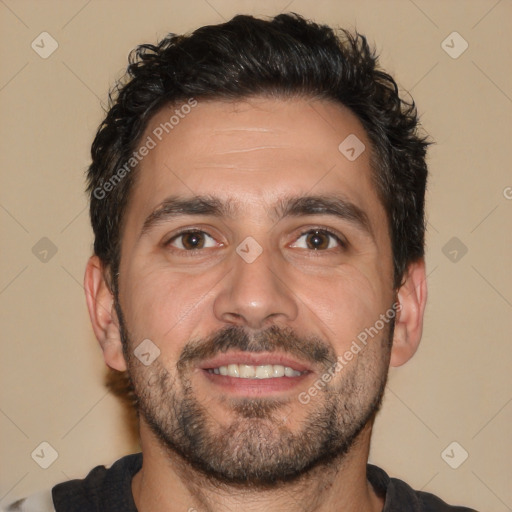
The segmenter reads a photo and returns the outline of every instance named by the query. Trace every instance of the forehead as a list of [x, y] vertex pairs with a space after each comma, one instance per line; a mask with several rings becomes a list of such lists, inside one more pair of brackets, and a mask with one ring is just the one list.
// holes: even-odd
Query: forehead
[[[304, 194], [318, 195], [340, 192], [378, 222], [385, 214], [372, 184], [370, 160], [370, 143], [362, 126], [356, 116], [343, 106], [326, 100], [253, 98], [236, 102], [198, 100], [196, 106], [190, 107], [190, 102], [164, 107], [150, 120], [140, 144], [152, 146], [140, 163], [125, 222], [139, 224], [168, 196], [190, 197], [209, 194], [236, 204], [236, 210], [241, 216], [250, 212], [252, 218], [264, 216], [269, 205], [278, 203], [282, 197]], [[349, 151], [352, 147], [358, 152], [365, 148], [356, 159], [347, 158], [347, 139]]]
[[333, 164], [340, 158], [339, 144], [349, 135], [356, 135], [361, 139], [366, 139], [366, 134], [356, 116], [343, 106], [325, 100], [252, 98], [245, 101], [232, 102], [222, 101], [198, 101], [196, 106], [183, 112], [186, 104], [165, 107], [154, 116], [144, 134], [153, 138], [156, 146], [142, 163], [142, 168], [155, 162], [166, 161], [176, 169], [186, 166], [189, 170], [204, 165], [210, 168], [230, 166], [238, 171], [263, 170], [262, 163], [269, 169], [279, 168], [285, 158], [291, 161], [305, 162], [302, 168], [309, 164]]

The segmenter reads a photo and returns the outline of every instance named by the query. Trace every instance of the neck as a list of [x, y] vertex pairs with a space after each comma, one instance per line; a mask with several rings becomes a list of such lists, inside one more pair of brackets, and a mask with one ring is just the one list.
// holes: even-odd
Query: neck
[[355, 512], [356, 510], [381, 511], [383, 507], [383, 500], [377, 496], [366, 477], [366, 466], [368, 458], [371, 430], [370, 423], [366, 426], [343, 458], [314, 468], [293, 482], [283, 483], [271, 488], [258, 488], [245, 485], [228, 485], [212, 479], [197, 471], [177, 455], [170, 457], [167, 451], [163, 449], [146, 425], [141, 420], [141, 441], [143, 456], [143, 465], [132, 481], [132, 491], [138, 512], [161, 512], [181, 510], [191, 512], [213, 512], [229, 510], [242, 510], [249, 512], [276, 510], [283, 512], [296, 512], [298, 507], [303, 512], [329, 512], [334, 511]]

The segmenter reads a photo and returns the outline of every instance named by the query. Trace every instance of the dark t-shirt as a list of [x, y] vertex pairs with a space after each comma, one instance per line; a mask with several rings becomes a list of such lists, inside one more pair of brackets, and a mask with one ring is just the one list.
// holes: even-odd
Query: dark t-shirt
[[[103, 466], [95, 467], [84, 480], [73, 480], [56, 485], [51, 491], [56, 512], [137, 512], [131, 489], [131, 479], [138, 472], [142, 465], [142, 454], [138, 453], [123, 457], [107, 469]], [[470, 508], [450, 506], [437, 497], [429, 493], [414, 490], [404, 482], [398, 479], [391, 478], [381, 469], [376, 466], [367, 464], [367, 477], [378, 494], [386, 497], [383, 512], [476, 512]]]

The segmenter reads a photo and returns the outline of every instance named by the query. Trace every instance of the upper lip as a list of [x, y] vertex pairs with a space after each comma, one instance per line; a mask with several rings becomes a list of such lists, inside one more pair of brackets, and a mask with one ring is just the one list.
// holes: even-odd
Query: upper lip
[[272, 365], [280, 365], [291, 368], [297, 371], [311, 371], [310, 366], [303, 362], [293, 358], [287, 355], [274, 352], [264, 352], [260, 353], [250, 352], [227, 352], [203, 361], [199, 365], [202, 370], [211, 369], [232, 364], [243, 364], [255, 366]]

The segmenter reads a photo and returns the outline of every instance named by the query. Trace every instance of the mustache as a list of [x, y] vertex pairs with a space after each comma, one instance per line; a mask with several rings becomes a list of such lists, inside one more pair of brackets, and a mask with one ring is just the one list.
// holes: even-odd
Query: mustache
[[191, 340], [184, 348], [177, 363], [178, 368], [182, 369], [196, 364], [203, 360], [231, 350], [246, 352], [282, 352], [298, 358], [303, 361], [328, 367], [336, 364], [337, 358], [333, 348], [317, 336], [310, 336], [302, 337], [297, 335], [292, 328], [273, 325], [265, 330], [249, 334], [246, 329], [240, 326], [228, 326], [204, 339]]

